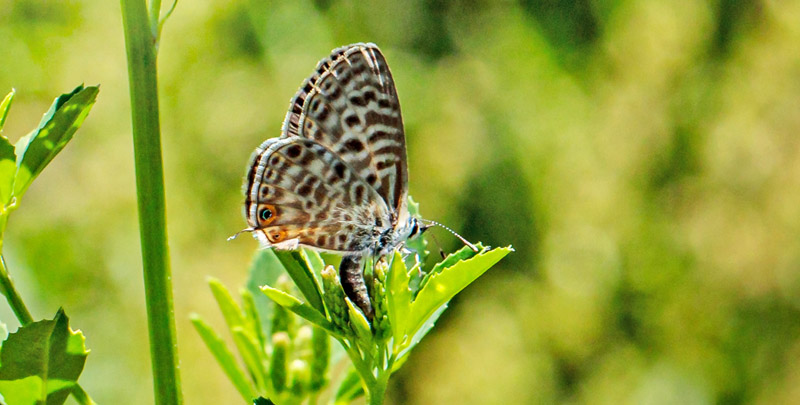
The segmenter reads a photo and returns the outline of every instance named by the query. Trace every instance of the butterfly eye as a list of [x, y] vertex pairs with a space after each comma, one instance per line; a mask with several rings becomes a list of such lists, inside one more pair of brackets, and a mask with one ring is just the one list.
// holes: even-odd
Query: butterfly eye
[[259, 216], [262, 221], [266, 221], [270, 218], [271, 218], [273, 214], [271, 210], [267, 208], [263, 208], [259, 213]]

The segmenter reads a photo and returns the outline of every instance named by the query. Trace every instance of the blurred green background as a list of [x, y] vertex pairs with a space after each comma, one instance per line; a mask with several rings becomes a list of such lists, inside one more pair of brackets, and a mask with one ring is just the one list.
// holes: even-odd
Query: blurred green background
[[[670, 2], [622, 0], [466, 1], [181, 1], [163, 32], [159, 64], [169, 230], [181, 368], [186, 404], [236, 403], [238, 396], [191, 326], [187, 314], [197, 311], [222, 329], [223, 322], [204, 280], [210, 274], [234, 289], [243, 285], [256, 242], [244, 237], [229, 243], [225, 238], [243, 227], [241, 184], [250, 152], [266, 138], [277, 136], [291, 96], [320, 59], [337, 46], [360, 41], [376, 42], [384, 51], [396, 81], [406, 123], [411, 190], [426, 217], [448, 224], [471, 240], [497, 246], [511, 244], [518, 250], [461, 294], [389, 386], [389, 404], [580, 403], [615, 404], [800, 403], [800, 1], [724, 0]], [[119, 3], [112, 1], [0, 0], [0, 93], [18, 89], [4, 132], [13, 142], [33, 128], [54, 97], [81, 84], [102, 84], [98, 102], [73, 141], [34, 184], [11, 219], [5, 242], [11, 272], [36, 318], [50, 318], [62, 305], [92, 350], [80, 381], [100, 403], [152, 403], [152, 392], [136, 212], [127, 75]], [[433, 250], [451, 251], [460, 244], [446, 232], [434, 231]], [[0, 319], [16, 329], [12, 312], [0, 304]]]

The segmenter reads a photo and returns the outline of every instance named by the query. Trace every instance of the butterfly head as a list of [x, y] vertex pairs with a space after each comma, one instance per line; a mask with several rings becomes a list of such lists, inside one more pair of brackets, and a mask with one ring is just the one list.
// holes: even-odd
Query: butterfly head
[[421, 223], [418, 219], [414, 217], [410, 217], [409, 222], [410, 227], [410, 231], [408, 239], [413, 239], [421, 235], [426, 230], [431, 226], [427, 225]]

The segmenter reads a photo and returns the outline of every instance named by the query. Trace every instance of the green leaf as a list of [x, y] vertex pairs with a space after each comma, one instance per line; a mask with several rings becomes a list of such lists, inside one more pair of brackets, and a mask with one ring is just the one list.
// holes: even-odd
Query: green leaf
[[262, 348], [266, 342], [261, 325], [262, 323], [258, 314], [254, 297], [250, 290], [244, 288], [239, 291], [242, 298], [242, 306], [246, 321], [251, 329], [251, 333], [253, 333]]
[[389, 273], [388, 272], [386, 283], [387, 294], [386, 295], [387, 309], [394, 339], [394, 342], [399, 343], [405, 339], [405, 334], [408, 328], [407, 322], [409, 311], [409, 307], [412, 301], [412, 293], [409, 288], [409, 284], [410, 278], [406, 269], [405, 264], [400, 253], [395, 252], [391, 262]]
[[274, 253], [274, 249], [258, 249], [253, 257], [248, 274], [247, 288], [252, 294], [261, 323], [262, 334], [269, 337], [272, 333], [271, 328], [271, 323], [273, 308], [273, 304], [271, 300], [261, 293], [261, 286], [266, 285], [274, 285], [280, 275], [285, 273], [285, 269]]
[[[408, 321], [404, 334], [413, 336], [436, 311], [459, 292], [513, 250], [510, 246], [505, 248], [497, 248], [487, 252], [481, 253], [465, 261], [458, 261], [453, 265], [443, 269], [439, 273], [432, 274], [428, 282], [424, 285], [411, 305], [408, 316]], [[403, 345], [407, 343], [398, 341]]]
[[440, 307], [429, 317], [418, 331], [414, 335], [409, 342], [406, 342], [405, 345], [395, 345], [394, 350], [400, 349], [397, 358], [393, 367], [393, 372], [397, 370], [404, 363], [408, 355], [411, 351], [434, 326], [436, 322], [444, 311], [448, 308], [448, 304], [446, 303]]
[[369, 322], [360, 309], [355, 306], [349, 298], [345, 297], [344, 299], [348, 307], [348, 311], [350, 320], [350, 324], [359, 340], [363, 343], [365, 347], [369, 347], [373, 339], [372, 331]]
[[0, 131], [2, 131], [9, 109], [15, 95], [15, 91], [13, 88], [10, 93], [6, 96], [0, 104]]
[[0, 381], [0, 392], [3, 398], [3, 404], [35, 404], [40, 400], [43, 382], [39, 376], [31, 376], [10, 381]]
[[303, 249], [303, 253], [306, 260], [312, 270], [316, 276], [320, 274], [322, 270], [325, 266], [325, 263], [319, 253], [311, 249]]
[[340, 335], [334, 329], [332, 324], [320, 312], [308, 305], [303, 303], [297, 298], [280, 290], [267, 286], [262, 286], [262, 292], [277, 304], [291, 311], [315, 325], [319, 326], [335, 336]]
[[62, 95], [56, 99], [50, 109], [44, 116], [37, 129], [19, 140], [16, 146], [17, 156], [17, 169], [12, 194], [18, 198], [22, 196], [35, 178], [40, 174], [43, 169], [64, 147], [83, 122], [95, 101], [99, 90], [97, 86], [84, 87], [80, 86], [70, 93]]
[[441, 272], [445, 268], [451, 267], [461, 260], [466, 260], [473, 257], [481, 252], [485, 251], [485, 247], [479, 242], [474, 245], [480, 250], [477, 252], [473, 251], [470, 247], [464, 246], [457, 251], [448, 255], [440, 262], [434, 265], [432, 269], [428, 272], [420, 282], [417, 291], [416, 289], [417, 294], [421, 288], [424, 287], [432, 276]]
[[13, 89], [4, 99], [0, 106], [0, 204], [7, 205], [11, 199], [14, 177], [16, 170], [16, 156], [14, 147], [2, 133], [2, 129], [4, 125], [6, 117], [15, 93]]
[[340, 405], [348, 404], [353, 400], [364, 394], [363, 387], [361, 383], [361, 379], [355, 368], [351, 366], [347, 374], [340, 384], [335, 396], [335, 404]]
[[312, 307], [324, 316], [325, 311], [320, 289], [319, 284], [311, 269], [311, 267], [301, 253], [297, 251], [275, 251], [275, 255], [282, 264], [311, 307]]
[[208, 278], [208, 283], [222, 313], [228, 327], [231, 331], [236, 327], [241, 327], [247, 325], [242, 311], [240, 307], [235, 301], [230, 293], [227, 289], [218, 279], [211, 277]]
[[81, 373], [88, 353], [84, 343], [85, 339], [80, 331], [72, 331], [69, 327], [69, 319], [61, 308], [53, 320], [45, 320], [32, 323], [19, 328], [15, 333], [10, 334], [0, 350], [0, 379], [3, 395], [10, 404], [9, 397], [20, 398], [30, 398], [27, 390], [33, 387], [38, 387], [32, 398], [47, 404], [63, 404]]
[[266, 390], [268, 378], [267, 372], [265, 364], [267, 360], [264, 352], [260, 347], [255, 336], [245, 329], [241, 327], [237, 327], [232, 330], [234, 341], [244, 362], [248, 368], [256, 383], [256, 387], [261, 391]]
[[232, 382], [243, 398], [247, 402], [251, 401], [257, 395], [255, 389], [246, 377], [244, 372], [238, 365], [233, 355], [225, 344], [207, 323], [196, 314], [192, 314], [190, 317], [193, 325], [214, 357], [220, 365], [230, 381]]

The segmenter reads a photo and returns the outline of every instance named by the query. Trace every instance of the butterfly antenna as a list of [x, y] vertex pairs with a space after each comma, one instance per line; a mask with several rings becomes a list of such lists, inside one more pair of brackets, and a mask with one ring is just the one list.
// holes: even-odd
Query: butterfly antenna
[[255, 230], [255, 228], [249, 227], [248, 227], [236, 233], [228, 238], [227, 237], [227, 241], [230, 241], [236, 239], [236, 236], [237, 238], [239, 234], [246, 232], [251, 232]]
[[468, 241], [463, 237], [459, 234], [450, 228], [442, 224], [435, 221], [429, 220], [423, 220], [428, 223], [428, 227], [433, 226], [438, 226], [444, 228], [455, 236], [463, 243], [476, 253], [480, 250], [476, 246]]

